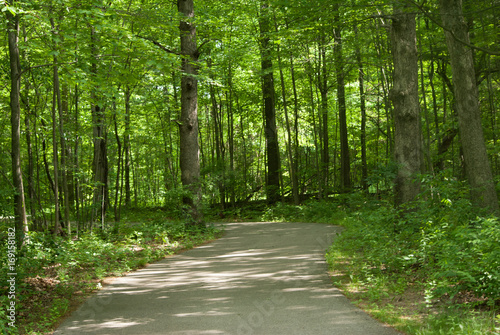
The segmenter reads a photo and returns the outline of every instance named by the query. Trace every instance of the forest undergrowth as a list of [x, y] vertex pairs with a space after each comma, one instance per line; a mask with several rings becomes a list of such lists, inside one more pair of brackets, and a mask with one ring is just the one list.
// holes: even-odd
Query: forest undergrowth
[[481, 213], [470, 204], [466, 188], [459, 182], [440, 177], [424, 180], [424, 191], [413, 207], [395, 210], [390, 199], [382, 200], [362, 194], [339, 195], [322, 202], [312, 202], [302, 206], [280, 205], [268, 210], [264, 216], [264, 220], [321, 222], [342, 225], [345, 229], [325, 253], [334, 285], [340, 288], [349, 299], [375, 317], [407, 334], [423, 335], [438, 334], [468, 335], [473, 334], [500, 334], [500, 236], [499, 218]]
[[[30, 232], [28, 242], [24, 248], [22, 257], [17, 260], [16, 296], [17, 302], [16, 328], [7, 328], [7, 316], [4, 308], [0, 309], [0, 334], [51, 334], [64, 317], [74, 310], [91, 294], [102, 287], [110, 278], [124, 275], [170, 255], [221, 237], [222, 231], [210, 225], [205, 229], [191, 228], [176, 220], [165, 220], [165, 211], [150, 209], [129, 211], [119, 225], [112, 223], [103, 230], [97, 228], [91, 233], [87, 232], [77, 239], [58, 237], [41, 232]], [[6, 255], [2, 254], [0, 278], [1, 283], [7, 283]], [[7, 286], [0, 286], [0, 306], [8, 306]], [[8, 229], [0, 229], [4, 233]], [[0, 240], [8, 240], [2, 236]]]
[[[423, 335], [438, 334], [500, 334], [500, 226], [498, 218], [481, 213], [469, 202], [466, 188], [459, 182], [441, 177], [423, 179], [424, 191], [420, 198], [411, 208], [395, 209], [390, 198], [382, 198], [361, 193], [331, 196], [326, 200], [310, 200], [299, 206], [283, 203], [270, 206], [261, 201], [221, 212], [216, 208], [208, 219], [222, 221], [285, 221], [314, 222], [340, 225], [345, 228], [326, 252], [333, 284], [341, 289], [349, 299], [375, 317], [407, 334]], [[178, 220], [166, 220], [164, 209], [144, 209], [125, 212], [122, 223], [81, 235], [79, 239], [69, 239], [31, 231], [24, 256], [18, 259], [18, 334], [50, 334], [65, 316], [83, 302], [86, 297], [106, 283], [106, 278], [122, 275], [181, 250], [218, 238], [223, 233], [210, 225], [207, 229], [189, 229]], [[2, 286], [0, 294], [0, 304], [6, 306], [7, 286]], [[0, 280], [5, 283], [7, 271], [2, 270]], [[0, 323], [2, 333], [7, 334], [6, 323]], [[0, 313], [2, 322], [7, 319], [3, 308]]]

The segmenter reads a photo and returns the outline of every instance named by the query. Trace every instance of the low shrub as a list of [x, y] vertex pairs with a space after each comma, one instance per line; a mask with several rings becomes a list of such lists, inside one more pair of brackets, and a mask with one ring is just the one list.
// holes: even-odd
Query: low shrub
[[[476, 208], [466, 199], [467, 191], [462, 183], [447, 180], [443, 175], [436, 178], [424, 180], [423, 192], [419, 200], [413, 204], [411, 208], [395, 209], [388, 203], [380, 202], [376, 206], [369, 200], [366, 206], [347, 206], [347, 215], [342, 223], [346, 229], [335, 241], [327, 253], [327, 259], [333, 269], [341, 266], [349, 278], [342, 278], [353, 287], [362, 287], [362, 295], [369, 301], [379, 301], [384, 298], [384, 292], [390, 292], [393, 296], [407, 290], [416, 290], [423, 299], [427, 315], [442, 315], [428, 312], [437, 309], [462, 309], [451, 313], [445, 313], [442, 320], [438, 316], [430, 320], [441, 327], [445, 324], [453, 324], [448, 329], [455, 329], [458, 325], [451, 320], [461, 313], [471, 315], [478, 310], [498, 311], [500, 299], [500, 220]], [[496, 326], [489, 313], [490, 318], [467, 319], [474, 325], [477, 320], [484, 319], [479, 331], [471, 331], [468, 333], [484, 333], [484, 326], [491, 331]], [[435, 334], [431, 331], [425, 332], [411, 331], [416, 334]], [[460, 323], [464, 328], [466, 323]]]

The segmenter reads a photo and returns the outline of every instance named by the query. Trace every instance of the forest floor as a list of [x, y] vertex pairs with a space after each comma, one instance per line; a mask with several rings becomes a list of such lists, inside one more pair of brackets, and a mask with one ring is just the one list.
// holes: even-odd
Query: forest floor
[[150, 265], [145, 268], [115, 280], [89, 299], [56, 330], [56, 335], [81, 333], [98, 334], [246, 334], [347, 334], [396, 335], [397, 331], [376, 321], [350, 303], [340, 291], [332, 286], [324, 256], [325, 251], [341, 228], [333, 225], [301, 223], [273, 223], [254, 222], [227, 224], [225, 236], [214, 242], [165, 259]]
[[[158, 319], [170, 318], [168, 325], [174, 324], [172, 317], [182, 323], [196, 317], [202, 317], [208, 324], [214, 320], [225, 320], [222, 327], [233, 327], [231, 334], [258, 334], [264, 323], [279, 322], [280, 311], [308, 313], [323, 315], [330, 321], [325, 327], [343, 327], [334, 321], [341, 316], [322, 307], [321, 303], [343, 298], [341, 292], [354, 304], [381, 322], [386, 323], [406, 334], [419, 335], [450, 334], [500, 334], [500, 316], [467, 291], [461, 292], [448, 300], [429, 300], [429, 293], [418, 274], [419, 268], [410, 268], [409, 275], [373, 278], [368, 263], [372, 257], [366, 250], [357, 257], [347, 250], [356, 246], [345, 245], [346, 237], [365, 240], [367, 235], [379, 236], [384, 234], [376, 229], [356, 232], [347, 213], [339, 205], [312, 202], [306, 206], [284, 205], [268, 208], [264, 204], [226, 212], [223, 216], [215, 210], [210, 220], [218, 222], [205, 231], [187, 231], [184, 224], [178, 220], [166, 218], [164, 209], [137, 209], [126, 213], [118, 227], [111, 222], [106, 232], [84, 233], [76, 241], [38, 233], [32, 234], [26, 259], [28, 263], [22, 265], [22, 282], [18, 289], [22, 308], [18, 309], [18, 329], [13, 333], [0, 322], [0, 334], [50, 335], [71, 313], [93, 319], [122, 298], [110, 302], [109, 295], [124, 297], [123, 287], [132, 289], [133, 285], [119, 284], [127, 278], [135, 278], [142, 291], [132, 295], [137, 298], [147, 291], [151, 281], [141, 277], [142, 273], [158, 267], [165, 267], [159, 275], [165, 286], [152, 301], [169, 304], [173, 301], [166, 292], [171, 289], [173, 293], [196, 292], [189, 306], [181, 299], [181, 310], [169, 305], [160, 305]], [[124, 317], [102, 325], [109, 327], [99, 334], [116, 332], [122, 334], [122, 325], [134, 329], [156, 323], [148, 315], [126, 324]], [[298, 303], [287, 305], [289, 310], [283, 308], [282, 297], [271, 285], [281, 279], [285, 285], [281, 290], [291, 295], [289, 301], [298, 301], [297, 296], [311, 292], [308, 300], [315, 299], [314, 304], [308, 306]], [[322, 222], [326, 224], [297, 223], [297, 229], [269, 231], [263, 229], [262, 222]], [[247, 305], [233, 313], [231, 302], [243, 300], [233, 293], [237, 289], [247, 296]], [[309, 247], [305, 245], [306, 237], [318, 230], [309, 231], [311, 226], [329, 230], [318, 235]], [[301, 287], [304, 282], [311, 281], [325, 286], [311, 290]], [[299, 328], [289, 330], [290, 334], [308, 334]], [[228, 263], [235, 263], [238, 268], [233, 271], [225, 270]], [[325, 252], [328, 248], [326, 260], [330, 267], [329, 277], [324, 264]], [[178, 278], [185, 284], [177, 284], [164, 278]], [[306, 248], [309, 252], [296, 254], [294, 248]], [[332, 237], [344, 229], [344, 233], [332, 243]], [[216, 308], [208, 310], [198, 309], [203, 304]], [[306, 271], [308, 264], [316, 268], [311, 274]], [[461, 310], [466, 305], [478, 306], [471, 309]], [[221, 247], [220, 254], [208, 255]], [[223, 228], [227, 229], [224, 238], [216, 242], [223, 234]], [[282, 223], [273, 223], [272, 227], [281, 227]], [[371, 221], [367, 227], [378, 228]], [[118, 312], [127, 308], [119, 304]], [[181, 274], [191, 268], [194, 272]], [[199, 328], [190, 333], [201, 333]], [[67, 327], [68, 320], [60, 327]], [[180, 271], [175, 272], [175, 263]], [[227, 245], [214, 248], [221, 243]]]

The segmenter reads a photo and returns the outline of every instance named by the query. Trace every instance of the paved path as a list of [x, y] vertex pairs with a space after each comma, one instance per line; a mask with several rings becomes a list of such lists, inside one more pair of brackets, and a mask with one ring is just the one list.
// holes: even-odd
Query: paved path
[[119, 278], [92, 297], [66, 320], [62, 324], [54, 334], [135, 334], [179, 334], [290, 335], [332, 335], [395, 335], [400, 333], [375, 321], [353, 305], [331, 284], [324, 259], [325, 251], [340, 228], [331, 225], [300, 223], [235, 223], [226, 225], [226, 235], [217, 241], [163, 260], [126, 276]]

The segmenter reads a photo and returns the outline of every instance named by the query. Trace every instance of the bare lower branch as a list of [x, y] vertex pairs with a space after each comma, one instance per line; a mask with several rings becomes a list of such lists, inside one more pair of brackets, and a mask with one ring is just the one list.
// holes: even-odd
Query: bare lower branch
[[73, 62], [57, 63], [50, 63], [42, 64], [34, 66], [31, 66], [25, 69], [20, 72], [19, 76], [21, 76], [25, 73], [32, 70], [37, 68], [48, 67], [63, 65], [70, 65], [75, 64], [78, 62], [76, 61], [71, 61]]
[[151, 38], [139, 35], [136, 35], [136, 37], [152, 42], [153, 44], [157, 46], [164, 51], [168, 53], [175, 54], [175, 55], [179, 55], [179, 53], [171, 50], [164, 46], [162, 44], [155, 40]]

